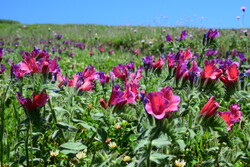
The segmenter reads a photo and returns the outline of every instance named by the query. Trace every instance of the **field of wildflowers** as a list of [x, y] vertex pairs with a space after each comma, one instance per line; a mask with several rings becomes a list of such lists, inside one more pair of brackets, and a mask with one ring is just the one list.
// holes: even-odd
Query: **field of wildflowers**
[[176, 27], [142, 27], [120, 26], [76, 25], [44, 25], [0, 24], [0, 93], [1, 99], [0, 126], [0, 166], [93, 166], [114, 167], [118, 166], [175, 167], [191, 166], [240, 167], [250, 166], [250, 122], [249, 118], [250, 102], [250, 79], [249, 30], [241, 29], [215, 29]]

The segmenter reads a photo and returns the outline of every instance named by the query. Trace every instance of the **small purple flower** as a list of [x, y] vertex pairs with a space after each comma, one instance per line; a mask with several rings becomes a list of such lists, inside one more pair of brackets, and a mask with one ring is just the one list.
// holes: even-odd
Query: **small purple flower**
[[188, 32], [187, 34], [186, 30], [183, 30], [181, 33], [180, 40], [186, 39], [187, 35], [188, 37]]
[[0, 66], [1, 67], [0, 70], [0, 74], [3, 74], [6, 70], [5, 66], [2, 64]]
[[14, 50], [10, 48], [6, 48], [7, 51], [9, 52], [13, 52]]
[[52, 49], [52, 53], [55, 53], [57, 51], [55, 47], [53, 45]]
[[4, 49], [2, 48], [0, 48], [0, 63], [2, 59], [2, 55], [4, 54]]
[[19, 42], [15, 42], [14, 45], [15, 47], [19, 46]]
[[131, 63], [126, 63], [126, 66], [129, 71], [134, 71], [135, 67], [134, 69], [134, 62], [129, 62]]
[[55, 37], [59, 40], [63, 37], [63, 36], [59, 34]]
[[153, 62], [153, 58], [149, 56], [145, 56], [147, 57], [143, 57], [142, 59], [144, 66], [145, 69], [148, 70]]
[[245, 54], [243, 53], [238, 53], [238, 58], [239, 58], [241, 62], [245, 62], [246, 61]]
[[1, 45], [3, 46], [4, 45], [4, 41], [1, 41], [0, 44]]
[[215, 55], [219, 52], [217, 51], [212, 50], [214, 49], [209, 49], [205, 54], [207, 56]]
[[219, 30], [218, 32], [216, 28], [214, 31], [211, 29], [210, 29], [207, 34], [207, 38], [212, 39], [218, 37], [220, 35]]
[[170, 34], [167, 34], [166, 36], [166, 40], [164, 41], [173, 41], [173, 39]]
[[75, 52], [73, 52], [69, 54], [69, 57], [73, 57], [75, 54]]
[[100, 82], [103, 86], [105, 83], [108, 83], [110, 79], [110, 76], [105, 74], [104, 72], [100, 72], [98, 73]]
[[238, 54], [238, 53], [236, 49], [234, 49], [231, 54], [233, 56], [237, 56]]

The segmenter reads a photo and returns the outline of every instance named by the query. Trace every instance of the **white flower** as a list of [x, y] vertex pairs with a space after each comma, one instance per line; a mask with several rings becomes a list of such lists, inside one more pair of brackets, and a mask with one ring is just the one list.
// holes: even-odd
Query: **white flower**
[[183, 167], [187, 164], [186, 163], [182, 158], [182, 160], [178, 159], [177, 161], [176, 159], [174, 163], [176, 167]]
[[114, 148], [118, 146], [117, 145], [115, 142], [111, 142], [108, 144], [110, 148]]
[[50, 156], [53, 157], [58, 155], [59, 154], [59, 150], [55, 150], [57, 151], [50, 151]]
[[84, 159], [86, 157], [86, 153], [84, 152], [78, 152], [76, 155], [76, 156], [80, 161], [80, 159]]

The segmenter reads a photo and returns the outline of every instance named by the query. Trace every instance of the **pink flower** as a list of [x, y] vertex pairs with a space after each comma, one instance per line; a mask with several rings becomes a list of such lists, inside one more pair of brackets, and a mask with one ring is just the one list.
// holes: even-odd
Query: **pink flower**
[[201, 77], [204, 79], [208, 79], [208, 78], [212, 79], [216, 79], [221, 75], [222, 71], [222, 70], [216, 67], [214, 62], [211, 61], [210, 63], [208, 60], [205, 60], [204, 65], [204, 71], [201, 72]]
[[219, 109], [219, 104], [218, 102], [214, 100], [214, 96], [213, 96], [211, 97], [210, 97], [208, 101], [203, 107], [200, 112], [200, 114], [206, 116], [204, 117], [209, 117], [214, 115], [217, 111], [218, 107]]
[[171, 115], [173, 111], [177, 111], [178, 110], [178, 106], [180, 102], [180, 97], [176, 95], [173, 94], [173, 92], [172, 88], [168, 86], [164, 88], [159, 91], [155, 92], [151, 92], [147, 94], [144, 100], [145, 104], [145, 110], [146, 110], [148, 114], [154, 115], [156, 119], [163, 119], [166, 115], [167, 117]]
[[237, 104], [232, 104], [234, 105], [230, 105], [230, 111], [218, 112], [218, 115], [225, 121], [227, 125], [227, 129], [228, 131], [231, 130], [231, 126], [233, 126], [235, 122], [239, 122], [241, 120], [242, 116], [242, 111], [238, 111], [240, 110], [240, 106]]

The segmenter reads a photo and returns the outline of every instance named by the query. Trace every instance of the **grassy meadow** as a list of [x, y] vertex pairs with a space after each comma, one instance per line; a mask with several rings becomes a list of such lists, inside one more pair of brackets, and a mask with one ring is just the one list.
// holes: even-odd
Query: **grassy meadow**
[[132, 167], [204, 167], [246, 167], [250, 165], [250, 122], [249, 118], [250, 104], [250, 40], [249, 29], [215, 29], [180, 27], [120, 26], [86, 25], [65, 25], [43, 24], [24, 25], [16, 22], [0, 23], [0, 94], [1, 98], [0, 127], [0, 166], [81, 166], [88, 167], [92, 166], [115, 167], [127, 166]]

